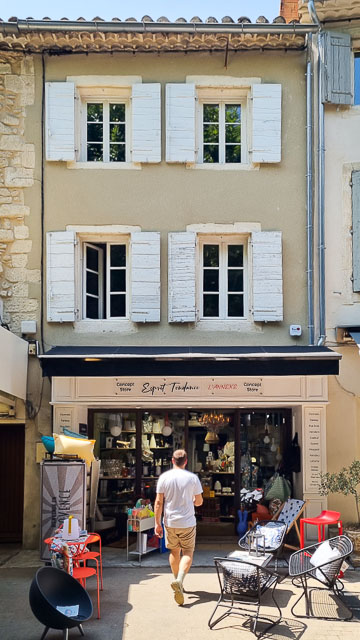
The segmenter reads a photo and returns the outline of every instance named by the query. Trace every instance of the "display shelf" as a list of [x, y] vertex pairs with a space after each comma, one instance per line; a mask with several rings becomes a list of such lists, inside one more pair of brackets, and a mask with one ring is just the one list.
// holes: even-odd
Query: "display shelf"
[[[129, 516], [127, 523], [127, 561], [129, 558], [129, 554], [137, 555], [139, 559], [139, 563], [141, 567], [141, 560], [142, 556], [147, 554], [157, 549], [157, 547], [151, 547], [147, 545], [143, 551], [133, 550], [129, 550], [129, 533], [137, 533], [137, 546], [141, 549], [141, 535], [145, 532], [155, 527], [155, 516], [140, 519], [135, 517]], [[137, 531], [133, 531], [134, 521]], [[129, 531], [129, 527], [130, 523], [132, 527], [132, 531]]]
[[235, 493], [219, 493], [221, 492], [217, 493], [215, 491], [215, 497], [234, 497], [235, 495]]
[[135, 483], [135, 477], [131, 477], [127, 476], [128, 477], [118, 476], [99, 476], [99, 480], [115, 480], [134, 481]]
[[224, 472], [212, 471], [204, 472], [206, 474], [225, 475], [234, 475], [234, 472]]
[[124, 451], [122, 452], [132, 451], [136, 449], [136, 447], [126, 447], [118, 448], [116, 447], [108, 448], [104, 447], [106, 448], [101, 448], [100, 451]]

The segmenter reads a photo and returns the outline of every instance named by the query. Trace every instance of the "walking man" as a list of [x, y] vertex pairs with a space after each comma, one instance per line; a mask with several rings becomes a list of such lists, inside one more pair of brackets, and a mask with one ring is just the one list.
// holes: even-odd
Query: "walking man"
[[155, 503], [155, 532], [158, 537], [162, 538], [164, 533], [161, 523], [161, 518], [164, 510], [164, 518], [166, 546], [170, 550], [169, 561], [174, 578], [171, 587], [174, 592], [174, 598], [177, 604], [181, 605], [184, 603], [183, 582], [185, 576], [191, 567], [195, 545], [196, 533], [196, 523], [194, 506], [201, 506], [203, 502], [201, 482], [198, 477], [185, 469], [187, 462], [187, 454], [185, 450], [179, 449], [174, 452], [172, 457], [173, 469], [162, 474], [159, 478], [157, 485], [157, 493]]

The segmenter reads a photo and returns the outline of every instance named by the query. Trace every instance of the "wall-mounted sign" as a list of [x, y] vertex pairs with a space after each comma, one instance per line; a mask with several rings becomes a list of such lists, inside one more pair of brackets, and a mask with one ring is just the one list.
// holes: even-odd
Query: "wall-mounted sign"
[[306, 484], [305, 491], [314, 492], [318, 493], [320, 479], [319, 477], [322, 470], [322, 444], [321, 440], [322, 420], [322, 410], [319, 408], [308, 408], [305, 412], [304, 434], [305, 438], [305, 449], [306, 479]]
[[242, 397], [261, 396], [263, 392], [263, 383], [262, 378], [189, 378], [182, 377], [166, 378], [153, 378], [149, 379], [141, 378], [122, 378], [114, 378], [114, 389], [115, 395], [119, 397], [154, 398], [172, 398], [201, 397], [220, 397], [235, 396]]

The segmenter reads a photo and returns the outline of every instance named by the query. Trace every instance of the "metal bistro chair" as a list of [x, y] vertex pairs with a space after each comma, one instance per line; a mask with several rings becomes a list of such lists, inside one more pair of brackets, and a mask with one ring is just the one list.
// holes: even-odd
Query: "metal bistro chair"
[[250, 549], [250, 542], [252, 534], [257, 533], [264, 535], [265, 541], [265, 553], [270, 553], [274, 556], [275, 562], [275, 569], [277, 572], [278, 559], [281, 554], [283, 549], [285, 536], [287, 532], [287, 525], [285, 522], [277, 521], [259, 521], [248, 531], [247, 531], [243, 537], [239, 539], [238, 544], [242, 549], [249, 551]]
[[[212, 629], [216, 624], [230, 614], [243, 615], [249, 615], [249, 606], [254, 605], [255, 609], [253, 618], [251, 631], [258, 637], [281, 621], [281, 610], [274, 596], [275, 587], [281, 578], [277, 573], [267, 568], [248, 561], [235, 558], [214, 558], [220, 587], [220, 597], [208, 622], [208, 626]], [[275, 621], [260, 614], [263, 594], [272, 587], [271, 592], [273, 601], [279, 613], [279, 617]], [[257, 624], [264, 621], [270, 623], [261, 632], [257, 632]], [[213, 619], [218, 607], [226, 608], [226, 611], [215, 620]]]
[[[289, 561], [289, 575], [297, 580], [296, 587], [300, 581], [303, 591], [290, 610], [294, 616], [300, 618], [305, 618], [314, 617], [329, 620], [349, 620], [353, 617], [353, 613], [345, 604], [341, 595], [344, 586], [339, 577], [340, 570], [343, 562], [353, 551], [353, 545], [350, 539], [346, 536], [342, 535], [328, 540], [331, 548], [339, 551], [340, 555], [334, 559], [328, 561], [316, 566], [310, 562], [312, 557], [316, 550], [325, 543], [321, 542], [300, 550], [292, 554]], [[321, 591], [323, 590], [331, 592], [336, 602], [339, 603], [348, 611], [349, 615], [345, 617], [334, 617], [318, 616], [314, 615], [311, 596], [313, 591]], [[306, 611], [305, 615], [296, 614], [294, 610], [303, 597], [305, 598]], [[309, 579], [313, 579], [323, 586], [308, 586]]]

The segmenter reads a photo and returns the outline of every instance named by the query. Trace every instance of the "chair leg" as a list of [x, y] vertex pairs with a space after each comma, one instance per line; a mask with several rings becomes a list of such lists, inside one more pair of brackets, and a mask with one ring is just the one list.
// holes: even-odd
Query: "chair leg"
[[78, 627], [81, 635], [83, 636], [85, 635], [83, 629], [82, 625], [80, 624], [79, 623]]
[[220, 621], [230, 614], [231, 610], [231, 608], [230, 607], [227, 611], [212, 622], [212, 620], [218, 607], [221, 602], [222, 598], [221, 595], [211, 616], [210, 617], [208, 623], [209, 628], [211, 629]]
[[49, 627], [45, 627], [44, 631], [41, 637], [41, 640], [45, 640], [44, 639], [48, 632], [50, 628]]
[[68, 628], [67, 628], [63, 630], [63, 640], [68, 640]]

